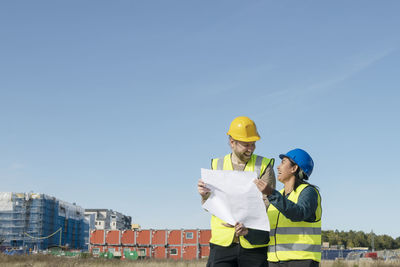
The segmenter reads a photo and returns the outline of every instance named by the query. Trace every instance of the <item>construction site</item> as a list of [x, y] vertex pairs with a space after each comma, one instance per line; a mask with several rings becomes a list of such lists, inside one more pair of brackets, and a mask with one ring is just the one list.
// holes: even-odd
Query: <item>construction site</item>
[[[210, 254], [209, 242], [211, 235], [211, 229], [141, 229], [140, 225], [132, 223], [132, 218], [117, 211], [106, 209], [85, 209], [73, 203], [69, 203], [49, 195], [37, 193], [26, 193], [0, 192], [0, 254], [13, 255], [49, 254], [58, 256], [77, 257], [89, 256], [94, 258], [105, 259], [138, 260], [142, 259], [155, 260], [201, 261], [208, 258]], [[334, 260], [360, 261], [365, 260], [399, 260], [399, 251], [384, 250], [384, 251], [371, 252], [368, 247], [348, 249], [334, 247], [324, 242], [322, 250], [322, 260], [326, 262]]]
[[25, 253], [42, 251], [54, 247], [62, 247], [70, 249], [88, 250], [88, 245], [89, 225], [85, 220], [83, 208], [74, 204], [71, 204], [50, 196], [44, 194], [32, 193], [22, 193], [0, 192], [0, 239], [3, 250], [7, 248], [15, 253]]
[[128, 258], [133, 259], [142, 258], [188, 260], [205, 258], [209, 256], [209, 242], [212, 232], [208, 229], [181, 229], [167, 230], [140, 229], [139, 225], [131, 223], [131, 217], [112, 210], [102, 209], [85, 209], [73, 203], [69, 203], [45, 194], [35, 193], [0, 192], [0, 248], [3, 253], [10, 255], [54, 252], [56, 247], [60, 251], [89, 252], [95, 257], [118, 258]]

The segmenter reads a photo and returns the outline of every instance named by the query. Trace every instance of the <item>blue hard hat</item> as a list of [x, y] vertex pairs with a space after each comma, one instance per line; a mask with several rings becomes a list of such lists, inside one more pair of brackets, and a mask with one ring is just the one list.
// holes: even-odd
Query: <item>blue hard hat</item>
[[282, 159], [285, 157], [289, 158], [292, 161], [299, 166], [302, 171], [308, 176], [309, 178], [313, 170], [314, 164], [314, 163], [310, 155], [305, 151], [301, 149], [298, 148], [291, 150], [285, 154], [281, 154], [278, 156]]

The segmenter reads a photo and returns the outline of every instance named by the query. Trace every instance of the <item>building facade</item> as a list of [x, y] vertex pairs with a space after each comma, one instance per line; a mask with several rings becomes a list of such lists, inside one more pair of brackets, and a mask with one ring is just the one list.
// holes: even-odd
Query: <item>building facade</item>
[[85, 209], [85, 216], [88, 221], [90, 226], [90, 230], [124, 230], [131, 229], [131, 225], [132, 221], [131, 217], [115, 211], [108, 209]]
[[74, 204], [68, 203], [48, 195], [36, 193], [24, 193], [0, 192], [0, 237], [3, 241], [2, 246], [19, 247], [34, 250], [44, 250], [56, 246], [62, 246], [74, 249], [87, 249], [89, 241], [89, 227], [88, 223], [85, 219], [83, 208]]

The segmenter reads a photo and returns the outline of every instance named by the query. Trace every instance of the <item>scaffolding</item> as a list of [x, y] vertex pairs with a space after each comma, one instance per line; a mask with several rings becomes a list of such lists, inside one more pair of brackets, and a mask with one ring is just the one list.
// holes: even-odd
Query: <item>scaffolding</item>
[[89, 232], [89, 227], [87, 222], [84, 217], [84, 209], [76, 205], [65, 202], [53, 197], [43, 194], [25, 193], [0, 192], [0, 239], [4, 240], [2, 245], [4, 246], [25, 248], [35, 250], [44, 250], [56, 246], [64, 246], [75, 249], [87, 249], [85, 239]]

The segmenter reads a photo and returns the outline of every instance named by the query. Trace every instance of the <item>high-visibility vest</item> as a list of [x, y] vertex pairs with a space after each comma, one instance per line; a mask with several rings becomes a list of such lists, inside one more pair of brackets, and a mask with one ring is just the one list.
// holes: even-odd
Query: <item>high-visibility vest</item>
[[[267, 211], [270, 223], [270, 240], [268, 250], [268, 261], [275, 262], [293, 260], [303, 260], [310, 259], [319, 262], [321, 261], [321, 218], [322, 212], [320, 195], [317, 189], [313, 187], [316, 191], [318, 195], [318, 206], [315, 214], [316, 218], [316, 222], [307, 222], [303, 221], [297, 222], [293, 222], [282, 214], [277, 208], [270, 204]], [[311, 186], [307, 184], [302, 184], [290, 193], [288, 199], [295, 203], [297, 203], [300, 194], [305, 187]], [[283, 195], [284, 189], [279, 192]]]
[[[231, 227], [227, 227], [223, 225], [224, 221], [216, 216], [212, 215], [211, 222], [211, 237], [210, 242], [217, 245], [226, 247], [230, 245], [233, 241], [235, 236], [235, 229]], [[255, 171], [259, 177], [263, 174], [266, 169], [270, 164], [274, 165], [274, 159], [269, 159], [264, 157], [258, 156], [253, 154], [250, 159], [245, 166], [244, 171]], [[231, 153], [222, 158], [212, 159], [212, 170], [233, 170], [233, 167], [231, 157]], [[253, 245], [242, 236], [240, 236], [239, 239], [240, 245], [245, 248], [251, 248], [264, 247], [269, 244]]]

